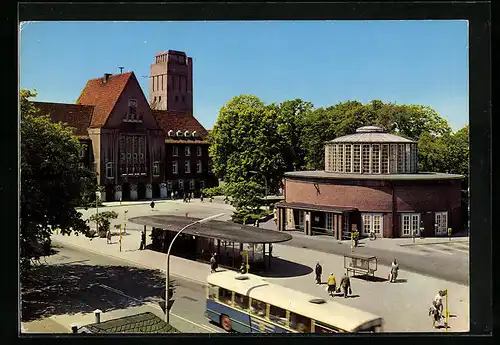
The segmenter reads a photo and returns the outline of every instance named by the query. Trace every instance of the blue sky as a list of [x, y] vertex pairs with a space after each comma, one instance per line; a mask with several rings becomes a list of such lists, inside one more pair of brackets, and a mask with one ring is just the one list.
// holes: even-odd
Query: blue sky
[[420, 104], [432, 106], [456, 130], [468, 124], [468, 25], [466, 21], [229, 21], [225, 22], [33, 22], [23, 27], [20, 40], [20, 88], [37, 89], [39, 101], [74, 103], [88, 80], [109, 73], [119, 73], [118, 66], [125, 66], [124, 71], [134, 71], [147, 98], [149, 93], [147, 76], [156, 53], [170, 49], [184, 51], [193, 58], [194, 92], [194, 115], [208, 130], [215, 124], [220, 107], [234, 96], [241, 94], [254, 94], [267, 103], [299, 98], [312, 102], [317, 107], [327, 106], [349, 100], [357, 100], [365, 103], [375, 99], [402, 104]]

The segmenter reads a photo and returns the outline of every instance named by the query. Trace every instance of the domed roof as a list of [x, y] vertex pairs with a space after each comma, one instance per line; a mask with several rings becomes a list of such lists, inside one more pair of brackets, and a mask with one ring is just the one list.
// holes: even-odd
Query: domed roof
[[328, 142], [333, 143], [349, 143], [353, 142], [360, 143], [366, 142], [367, 143], [378, 143], [376, 142], [385, 143], [415, 143], [417, 142], [396, 135], [390, 134], [385, 132], [382, 128], [374, 126], [364, 126], [357, 129], [356, 133], [340, 137], [339, 137]]

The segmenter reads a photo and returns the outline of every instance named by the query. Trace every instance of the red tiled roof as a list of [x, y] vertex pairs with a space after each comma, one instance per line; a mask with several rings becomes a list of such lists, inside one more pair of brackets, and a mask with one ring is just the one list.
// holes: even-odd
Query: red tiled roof
[[110, 75], [106, 83], [103, 82], [102, 77], [89, 80], [76, 102], [77, 104], [86, 105], [93, 105], [95, 108], [90, 125], [90, 127], [97, 127], [104, 126], [115, 106], [126, 85], [131, 77], [135, 77], [132, 71], [127, 73]]
[[208, 133], [206, 130], [197, 120], [192, 114], [185, 112], [176, 111], [158, 110], [151, 110], [158, 123], [163, 130], [168, 136], [168, 130], [173, 130], [175, 132], [179, 130], [182, 131], [186, 131], [186, 130], [191, 132], [196, 131], [198, 136], [202, 138], [206, 137]]
[[32, 103], [40, 110], [40, 115], [50, 115], [51, 120], [55, 123], [61, 122], [66, 123], [75, 129], [74, 134], [80, 139], [87, 139], [89, 138], [87, 130], [90, 125], [94, 108], [94, 106], [88, 105], [70, 104], [60, 103], [38, 102], [33, 101]]

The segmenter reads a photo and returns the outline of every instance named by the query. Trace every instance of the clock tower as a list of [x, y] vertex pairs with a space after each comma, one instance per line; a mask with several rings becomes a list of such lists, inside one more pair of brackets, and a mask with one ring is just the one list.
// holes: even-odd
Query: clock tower
[[187, 57], [186, 53], [173, 50], [167, 50], [156, 54], [154, 63], [151, 66], [150, 71], [149, 100], [152, 108], [159, 110], [184, 111], [193, 114], [193, 90], [192, 67], [192, 57]]

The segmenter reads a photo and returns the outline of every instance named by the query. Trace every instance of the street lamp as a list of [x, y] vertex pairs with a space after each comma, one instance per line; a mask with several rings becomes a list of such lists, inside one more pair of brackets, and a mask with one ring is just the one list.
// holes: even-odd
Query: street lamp
[[169, 293], [169, 285], [170, 281], [169, 276], [169, 268], [170, 252], [173, 245], [176, 239], [183, 231], [192, 226], [198, 224], [202, 223], [207, 222], [216, 218], [218, 218], [224, 215], [224, 213], [220, 213], [212, 216], [207, 217], [189, 224], [182, 228], [174, 237], [170, 243], [167, 253], [166, 262], [166, 281], [165, 304], [165, 322], [169, 325], [169, 311], [168, 307]]
[[254, 174], [260, 174], [264, 177], [265, 183], [265, 199], [267, 202], [267, 196], [268, 192], [267, 185], [267, 180], [265, 176], [261, 173], [257, 171], [249, 171], [249, 173]]
[[99, 190], [95, 192], [96, 198], [96, 232], [97, 236], [99, 236], [99, 232], [98, 217], [99, 216], [98, 209], [98, 202], [100, 194], [100, 192]]

